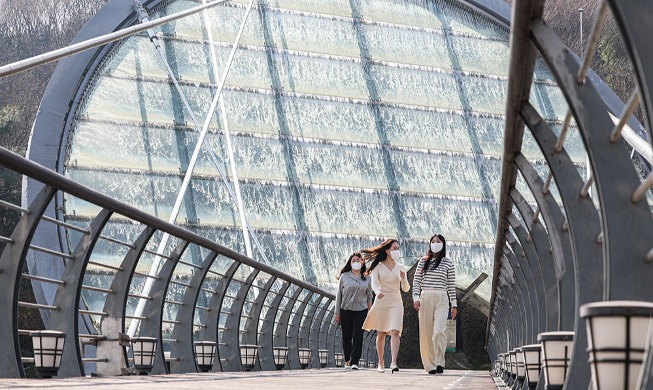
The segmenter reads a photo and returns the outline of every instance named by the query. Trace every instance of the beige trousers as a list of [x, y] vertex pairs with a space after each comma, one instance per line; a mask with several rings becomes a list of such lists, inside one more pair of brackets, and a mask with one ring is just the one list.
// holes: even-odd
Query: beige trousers
[[434, 370], [438, 366], [445, 367], [445, 354], [447, 343], [445, 332], [449, 308], [449, 301], [447, 291], [423, 291], [420, 298], [419, 322], [420, 352], [423, 365], [426, 371]]

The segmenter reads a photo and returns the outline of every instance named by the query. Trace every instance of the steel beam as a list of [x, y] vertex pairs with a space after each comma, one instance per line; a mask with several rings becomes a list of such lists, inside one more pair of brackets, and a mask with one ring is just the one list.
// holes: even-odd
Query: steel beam
[[646, 260], [653, 238], [653, 221], [650, 208], [644, 198], [634, 203], [632, 197], [640, 182], [627, 150], [623, 144], [609, 142], [614, 125], [599, 94], [590, 81], [579, 85], [575, 79], [579, 66], [555, 33], [542, 20], [534, 20], [532, 28], [533, 40], [556, 79], [574, 115], [589, 158], [596, 185], [595, 192], [599, 201], [604, 245], [604, 256], [608, 278], [607, 295], [610, 300], [650, 300], [650, 293], [647, 288], [632, 288], [648, 286], [653, 278], [653, 267]]
[[[225, 324], [225, 328], [222, 332], [222, 338], [224, 345], [221, 346], [221, 354], [222, 366], [224, 371], [243, 371], [240, 347], [241, 342], [240, 333], [240, 328], [244, 306], [250, 290], [260, 271], [254, 269], [244, 282], [232, 278], [231, 283], [237, 282], [240, 286], [237, 294], [230, 307]], [[260, 365], [256, 362], [254, 367], [260, 369]]]
[[[163, 348], [163, 334], [162, 334], [164, 310], [168, 290], [175, 270], [179, 260], [187, 248], [189, 243], [187, 241], [181, 240], [157, 273], [158, 279], [155, 279], [149, 292], [151, 300], [146, 300], [142, 313], [147, 320], [141, 322], [138, 335], [142, 337], [153, 337], [157, 339], [158, 343], [154, 358], [153, 365], [152, 374], [163, 374], [168, 373]], [[182, 319], [182, 321], [192, 321], [192, 317]]]
[[174, 326], [171, 338], [177, 341], [171, 343], [171, 355], [175, 360], [170, 363], [170, 371], [176, 373], [197, 372], [198, 369], [195, 357], [194, 344], [194, 320], [197, 301], [203, 284], [212, 264], [219, 255], [215, 252], [210, 252], [203, 261], [201, 265], [201, 269], [194, 273], [192, 278], [189, 284], [194, 288], [187, 288], [181, 301], [182, 305], [178, 309], [176, 319], [177, 323]]
[[259, 336], [259, 344], [261, 347], [259, 353], [259, 360], [262, 370], [275, 370], [276, 368], [274, 356], [268, 352], [273, 350], [274, 347], [286, 347], [285, 339], [283, 345], [274, 345], [274, 336], [275, 320], [280, 309], [280, 307], [286, 292], [290, 286], [289, 282], [284, 282], [276, 293], [277, 294], [267, 311], [263, 320], [263, 326], [261, 334]]
[[[303, 337], [301, 328], [303, 316], [306, 309], [314, 294], [310, 292], [301, 300], [297, 301], [298, 305], [296, 306], [294, 315], [289, 324], [287, 338], [288, 336], [288, 347], [290, 350], [288, 357], [288, 363], [291, 368], [301, 368], [299, 360], [299, 355], [298, 348], [305, 348], [309, 347], [307, 337]], [[307, 340], [303, 344], [302, 340]], [[307, 331], [305, 335], [309, 335]]]
[[518, 273], [521, 273], [522, 279], [525, 286], [528, 297], [527, 303], [530, 307], [526, 310], [531, 314], [530, 332], [524, 343], [533, 343], [537, 341], [537, 335], [540, 331], [539, 326], [541, 324], [540, 313], [540, 308], [544, 309], [544, 304], [539, 301], [535, 282], [530, 268], [528, 259], [525, 251], [515, 236], [514, 237], [510, 231], [506, 231], [506, 237], [507, 241], [511, 248], [517, 262]]
[[66, 340], [59, 370], [57, 377], [74, 377], [85, 376], [84, 364], [82, 360], [83, 356], [83, 348], [79, 340], [79, 311], [82, 286], [84, 281], [84, 275], [93, 250], [102, 231], [113, 212], [102, 209], [89, 225], [88, 234], [82, 235], [73, 252], [74, 261], [67, 262], [62, 278], [64, 285], [59, 287], [55, 296], [53, 306], [60, 308], [50, 314], [49, 329], [63, 331], [66, 335]]
[[[588, 197], [579, 196], [584, 181], [565, 150], [556, 153], [555, 148], [557, 139], [556, 135], [530, 104], [525, 103], [522, 109], [521, 116], [527, 124], [546, 159], [557, 184], [558, 190], [565, 207], [575, 262], [577, 268], [576, 277], [578, 300], [578, 305], [607, 299], [606, 279], [605, 266], [603, 259], [603, 248], [601, 242], [597, 240], [601, 232], [601, 222], [597, 211], [592, 200]], [[589, 356], [586, 349], [587, 341], [586, 326], [576, 318], [575, 325], [574, 348], [572, 366], [580, 368], [571, 370], [568, 379], [568, 388], [575, 388], [590, 380], [590, 371], [587, 363]]]
[[217, 341], [216, 354], [212, 371], [223, 371], [222, 356], [223, 355], [221, 345], [229, 342], [229, 340], [224, 340], [221, 336], [221, 331], [219, 326], [220, 322], [220, 318], [224, 315], [222, 312], [223, 301], [229, 285], [233, 277], [241, 263], [234, 261], [227, 270], [224, 276], [219, 282], [216, 288], [215, 293], [212, 297], [209, 303], [209, 312], [206, 321], [206, 327], [200, 334], [200, 339], [208, 341]]
[[538, 264], [545, 284], [545, 291], [547, 306], [547, 331], [555, 331], [560, 330], [560, 316], [561, 304], [560, 283], [557, 277], [548, 234], [544, 227], [538, 220], [534, 220], [534, 212], [522, 195], [517, 189], [513, 188], [509, 194], [524, 221], [531, 221], [525, 223], [531, 238], [539, 260]]
[[511, 213], [508, 217], [510, 223], [523, 251], [526, 256], [527, 261], [522, 263], [527, 267], [527, 272], [530, 276], [532, 285], [534, 287], [538, 301], [538, 313], [539, 321], [536, 334], [547, 330], [547, 305], [552, 303], [547, 303], [546, 299], [544, 279], [539, 266], [539, 258], [531, 238], [529, 241], [529, 235], [526, 229], [515, 215]]
[[7, 378], [19, 378], [25, 376], [21, 356], [18, 331], [18, 306], [21, 277], [29, 248], [34, 233], [38, 226], [41, 217], [56, 193], [56, 188], [45, 186], [29, 206], [28, 213], [23, 214], [13, 231], [11, 238], [13, 243], [6, 245], [0, 258], [0, 286], [6, 287], [0, 302], [0, 314], [4, 320], [0, 322], [0, 340], [4, 347], [0, 349], [0, 377]]
[[326, 312], [327, 307], [331, 301], [327, 300], [322, 302], [324, 297], [322, 295], [315, 304], [314, 309], [308, 313], [308, 317], [303, 329], [304, 333], [308, 338], [309, 347], [312, 351], [311, 358], [313, 367], [321, 367], [319, 356], [319, 336], [320, 326]]
[[103, 311], [109, 315], [100, 321], [100, 334], [106, 336], [107, 340], [97, 341], [97, 356], [109, 359], [108, 364], [98, 365], [97, 375], [114, 376], [123, 374], [123, 370], [127, 365], [127, 355], [124, 345], [119, 344], [120, 337], [125, 331], [125, 319], [129, 289], [138, 262], [146, 246], [157, 229], [147, 225], [125, 256], [120, 266], [120, 270], [115, 273], [110, 289], [114, 293], [107, 295]]

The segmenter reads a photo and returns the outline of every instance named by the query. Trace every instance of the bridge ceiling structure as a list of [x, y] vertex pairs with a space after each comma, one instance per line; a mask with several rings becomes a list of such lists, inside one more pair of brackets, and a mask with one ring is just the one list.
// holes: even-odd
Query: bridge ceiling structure
[[[545, 0], [532, 1], [514, 0], [513, 5], [513, 25], [511, 29], [510, 78], [508, 82], [500, 204], [496, 243], [493, 287], [488, 328], [488, 350], [491, 356], [528, 344], [537, 344], [537, 334], [549, 331], [574, 331], [573, 352], [564, 387], [569, 389], [586, 388], [591, 381], [587, 332], [584, 322], [579, 320], [579, 307], [590, 302], [624, 300], [652, 302], [650, 284], [653, 279], [653, 201], [651, 167], [652, 111], [650, 78], [653, 71], [649, 33], [653, 7], [632, 1], [598, 1], [596, 19], [582, 59], [574, 55], [542, 18]], [[630, 57], [636, 86], [625, 106], [604, 97], [602, 82], [589, 71], [589, 62], [594, 56], [605, 19], [610, 13], [615, 19]], [[534, 71], [540, 59], [547, 65], [564, 100], [558, 103], [564, 107], [562, 126], [552, 126], [533, 100]], [[544, 165], [536, 166], [525, 157], [525, 149], [535, 147], [545, 160]], [[644, 118], [643, 127], [631, 116], [639, 106]], [[574, 153], [583, 155], [587, 164], [575, 164]], [[569, 137], [574, 133], [582, 142], [569, 145]]]

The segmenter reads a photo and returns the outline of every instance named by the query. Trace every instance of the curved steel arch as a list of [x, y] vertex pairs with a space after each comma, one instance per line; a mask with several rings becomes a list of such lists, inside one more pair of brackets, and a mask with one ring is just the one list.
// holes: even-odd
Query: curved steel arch
[[193, 321], [196, 308], [196, 303], [198, 298], [204, 281], [209, 272], [211, 266], [218, 256], [217, 252], [210, 252], [202, 262], [200, 271], [193, 274], [193, 276], [189, 284], [194, 287], [186, 290], [181, 302], [182, 304], [178, 309], [176, 321], [172, 332], [171, 355], [175, 360], [171, 362], [170, 371], [175, 373], [186, 372], [193, 372], [198, 370], [195, 355], [193, 341], [193, 332], [194, 326]]

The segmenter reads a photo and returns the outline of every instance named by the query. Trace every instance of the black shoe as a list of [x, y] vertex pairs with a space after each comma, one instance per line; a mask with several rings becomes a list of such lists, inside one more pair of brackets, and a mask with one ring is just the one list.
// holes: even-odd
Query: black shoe
[[391, 367], [391, 373], [398, 372], [399, 370], [398, 366], [394, 366], [394, 368], [391, 364], [390, 369]]
[[433, 370], [428, 371], [428, 374], [435, 375], [437, 371], [435, 369]]
[[437, 366], [435, 372], [438, 373], [442, 373], [444, 372], [444, 368], [441, 366]]

